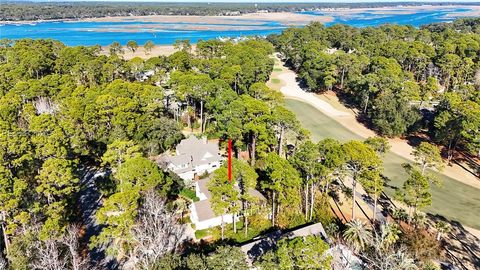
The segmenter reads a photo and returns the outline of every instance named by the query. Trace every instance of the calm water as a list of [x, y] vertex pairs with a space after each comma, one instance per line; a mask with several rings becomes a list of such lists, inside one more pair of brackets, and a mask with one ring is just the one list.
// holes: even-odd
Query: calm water
[[[278, 22], [268, 21], [260, 25], [254, 23], [241, 25], [234, 23], [225, 25], [198, 23], [168, 23], [146, 22], [130, 22], [44, 22], [32, 24], [12, 24], [0, 25], [0, 38], [16, 39], [23, 38], [50, 38], [59, 40], [68, 45], [107, 45], [115, 41], [126, 44], [128, 40], [135, 40], [140, 44], [144, 44], [147, 40], [151, 40], [156, 44], [170, 44], [179, 39], [189, 39], [194, 43], [200, 40], [211, 39], [221, 37], [264, 36], [274, 33], [279, 33], [287, 27]], [[435, 22], [442, 22], [454, 20], [456, 17], [447, 17], [447, 13], [456, 12], [461, 13], [471, 11], [467, 8], [447, 8], [417, 11], [413, 14], [377, 14], [373, 9], [361, 13], [347, 14], [324, 12], [304, 12], [304, 14], [333, 16], [335, 20], [326, 25], [341, 23], [359, 27], [374, 26], [387, 23], [400, 24], [409, 24], [415, 26]], [[222, 30], [186, 30], [197, 27], [210, 27]], [[258, 28], [254, 30], [239, 30], [239, 28]], [[229, 29], [225, 30], [226, 25]]]
[[[391, 24], [410, 25], [417, 27], [426, 24], [452, 21], [463, 16], [460, 14], [473, 10], [467, 7], [465, 8], [443, 8], [431, 10], [420, 10], [410, 14], [378, 14], [378, 11], [373, 10], [369, 10], [360, 13], [340, 14], [337, 12], [302, 12], [306, 14], [324, 16], [330, 16], [335, 19], [331, 22], [325, 24], [330, 25], [340, 23], [358, 27], [376, 26], [389, 23]], [[402, 9], [394, 8], [389, 11], [401, 13]], [[446, 16], [451, 13], [458, 13], [461, 15], [450, 16]]]
[[[135, 40], [140, 44], [144, 44], [147, 40], [151, 40], [156, 44], [172, 44], [175, 40], [182, 39], [188, 39], [194, 43], [200, 40], [212, 39], [220, 37], [262, 36], [281, 32], [285, 27], [276, 22], [268, 22], [261, 26], [269, 29], [251, 30], [183, 30], [177, 28], [182, 28], [195, 25], [216, 27], [220, 25], [210, 24], [165, 23], [139, 22], [43, 22], [32, 24], [9, 24], [0, 26], [0, 34], [1, 38], [17, 39], [22, 38], [50, 38], [59, 40], [68, 45], [108, 45], [115, 41], [117, 41], [124, 45], [130, 40]], [[242, 23], [242, 25], [222, 25], [234, 29], [238, 26], [244, 28], [249, 26]]]

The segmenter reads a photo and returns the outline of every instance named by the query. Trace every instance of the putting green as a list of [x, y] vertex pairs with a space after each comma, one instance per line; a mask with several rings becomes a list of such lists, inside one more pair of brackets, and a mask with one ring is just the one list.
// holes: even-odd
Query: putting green
[[[425, 210], [428, 212], [441, 215], [449, 219], [457, 221], [465, 225], [473, 228], [480, 229], [480, 219], [477, 214], [480, 213], [480, 190], [455, 180], [442, 174], [436, 174], [443, 183], [440, 187], [433, 186], [431, 191], [433, 200], [432, 205]], [[296, 114], [298, 119], [306, 129], [310, 131], [312, 139], [316, 141], [326, 138], [334, 138], [340, 141], [357, 140], [361, 140], [362, 138], [312, 106], [301, 101], [290, 99], [285, 99], [285, 106]], [[393, 196], [396, 188], [401, 187], [406, 179], [407, 175], [402, 168], [401, 164], [409, 161], [389, 151], [384, 158], [384, 174], [389, 180], [385, 191], [389, 196]]]

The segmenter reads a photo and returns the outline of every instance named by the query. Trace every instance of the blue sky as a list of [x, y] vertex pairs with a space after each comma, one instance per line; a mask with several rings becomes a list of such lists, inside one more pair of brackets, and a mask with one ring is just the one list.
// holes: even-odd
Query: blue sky
[[[212, 0], [208, 1], [204, 0], [169, 0], [165, 1], [159, 0], [61, 0], [61, 2], [66, 1], [94, 1], [127, 2], [159, 2], [163, 3], [174, 2], [196, 2], [213, 3], [224, 2], [247, 3], [371, 3], [384, 2], [388, 3], [395, 2], [418, 2], [441, 3], [456, 3], [463, 2], [476, 3], [480, 6], [480, 0], [367, 0], [369, 1], [361, 0], [303, 0], [245, 0]], [[46, 2], [49, 0], [41, 0]], [[58, 2], [54, 0], [50, 2]]]

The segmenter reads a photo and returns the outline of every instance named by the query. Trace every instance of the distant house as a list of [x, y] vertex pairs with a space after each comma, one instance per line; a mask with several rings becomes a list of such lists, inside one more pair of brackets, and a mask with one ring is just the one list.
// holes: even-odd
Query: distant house
[[[195, 224], [195, 230], [201, 230], [214, 227], [221, 225], [222, 220], [221, 216], [216, 215], [211, 207], [211, 194], [207, 186], [210, 179], [206, 178], [195, 181], [195, 185], [196, 195], [200, 200], [190, 205], [190, 218], [192, 223]], [[266, 202], [266, 198], [258, 191], [254, 189], [250, 189], [249, 192], [250, 195], [258, 198], [259, 204], [263, 204]], [[224, 224], [228, 224], [233, 222], [233, 214], [225, 214], [223, 217]], [[236, 216], [236, 221], [238, 221], [240, 217]]]
[[301, 227], [292, 230], [282, 231], [278, 230], [256, 238], [256, 240], [248, 242], [239, 247], [246, 254], [247, 262], [251, 265], [256, 260], [270, 250], [274, 249], [277, 245], [278, 241], [285, 238], [290, 239], [298, 237], [304, 237], [312, 235], [315, 236], [319, 236], [328, 243], [332, 247], [325, 252], [332, 257], [331, 269], [336, 270], [360, 270], [365, 268], [361, 259], [356, 256], [348, 247], [340, 244], [335, 244], [330, 240], [321, 223], [321, 222]]
[[204, 138], [199, 139], [194, 136], [190, 136], [190, 137], [181, 141], [176, 148], [176, 156], [167, 156], [164, 160], [167, 169], [175, 173], [187, 182], [193, 180], [197, 175], [199, 176], [205, 173], [210, 173], [219, 168], [224, 158], [220, 154], [219, 148], [217, 143], [209, 142]]

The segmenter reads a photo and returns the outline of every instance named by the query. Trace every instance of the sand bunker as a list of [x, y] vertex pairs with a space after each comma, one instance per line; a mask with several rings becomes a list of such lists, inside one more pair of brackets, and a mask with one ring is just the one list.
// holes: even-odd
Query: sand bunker
[[322, 100], [315, 96], [315, 94], [306, 92], [301, 89], [296, 81], [296, 74], [292, 72], [285, 72], [278, 75], [278, 79], [282, 80], [287, 84], [280, 89], [280, 90], [284, 96], [291, 98], [298, 99], [310, 104], [321, 111], [330, 116], [340, 117], [349, 116], [349, 114], [345, 112], [336, 109], [328, 103]]

